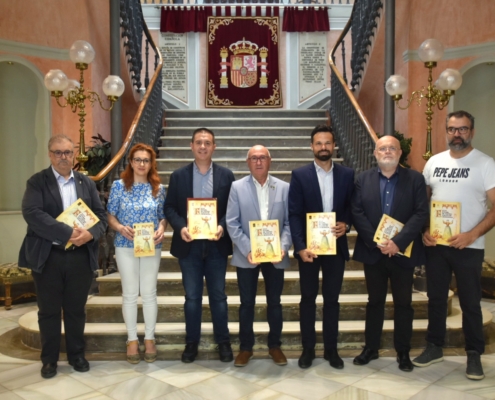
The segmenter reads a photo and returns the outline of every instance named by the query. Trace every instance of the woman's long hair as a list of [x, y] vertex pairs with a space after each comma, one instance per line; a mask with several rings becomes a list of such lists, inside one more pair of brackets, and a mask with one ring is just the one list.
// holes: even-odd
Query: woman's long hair
[[156, 156], [154, 151], [152, 147], [142, 143], [138, 143], [132, 147], [129, 153], [128, 160], [130, 161], [127, 165], [125, 170], [121, 174], [121, 179], [123, 180], [126, 190], [130, 191], [134, 182], [134, 172], [132, 166], [134, 156], [137, 151], [145, 151], [149, 153], [150, 157], [150, 163], [151, 167], [148, 173], [147, 178], [149, 183], [151, 184], [153, 197], [156, 197], [158, 194], [160, 183], [160, 179], [157, 171], [156, 164]]

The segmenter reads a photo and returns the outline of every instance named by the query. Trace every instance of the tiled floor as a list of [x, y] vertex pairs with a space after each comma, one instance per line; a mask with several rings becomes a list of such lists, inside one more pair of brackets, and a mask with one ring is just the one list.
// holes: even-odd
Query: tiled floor
[[[471, 381], [465, 378], [465, 356], [447, 356], [443, 362], [424, 369], [416, 368], [411, 374], [400, 371], [393, 357], [382, 357], [366, 366], [360, 367], [352, 365], [352, 357], [344, 357], [345, 367], [342, 371], [333, 369], [321, 358], [316, 359], [311, 369], [303, 370], [297, 367], [297, 359], [291, 359], [286, 367], [275, 366], [270, 359], [253, 359], [246, 368], [242, 368], [212, 360], [200, 360], [192, 364], [184, 364], [178, 361], [158, 361], [152, 364], [131, 365], [124, 361], [91, 361], [91, 370], [87, 373], [77, 373], [65, 362], [59, 362], [57, 377], [47, 380], [42, 379], [39, 372], [41, 365], [39, 361], [34, 361], [32, 351], [29, 357], [15, 358], [6, 354], [0, 354], [0, 400], [21, 399], [158, 399], [190, 400], [203, 399], [219, 400], [242, 399], [275, 399], [279, 400], [298, 399], [422, 399], [495, 399], [495, 354], [484, 354], [482, 360], [486, 377], [481, 381]], [[10, 311], [0, 310], [0, 332], [3, 348], [9, 345], [6, 340], [14, 341], [18, 318], [25, 313], [37, 309], [31, 304], [14, 306]], [[495, 316], [495, 302], [483, 301], [483, 307], [489, 309]]]

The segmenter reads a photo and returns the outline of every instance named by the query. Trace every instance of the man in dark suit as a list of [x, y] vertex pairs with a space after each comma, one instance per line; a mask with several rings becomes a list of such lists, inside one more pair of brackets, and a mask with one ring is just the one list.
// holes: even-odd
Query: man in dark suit
[[[94, 272], [97, 268], [98, 240], [104, 233], [107, 227], [107, 219], [105, 210], [102, 206], [96, 186], [88, 177], [72, 170], [74, 145], [71, 139], [64, 135], [52, 136], [48, 145], [51, 167], [35, 174], [28, 181], [22, 204], [23, 217], [27, 223], [27, 234], [22, 244], [19, 256], [19, 266], [30, 268], [36, 287], [38, 307], [38, 319], [42, 346], [41, 359], [43, 365], [41, 372], [42, 378], [50, 378], [56, 375], [61, 341], [61, 321], [63, 312], [67, 358], [76, 371], [85, 372], [89, 370], [89, 364], [85, 358], [84, 328], [85, 324], [85, 306]], [[75, 228], [55, 220], [59, 215], [77, 199], [82, 199], [99, 219], [98, 223], [90, 229]], [[69, 241], [73, 244], [70, 248], [64, 249]]]
[[[377, 358], [384, 321], [384, 309], [388, 288], [388, 280], [390, 280], [394, 305], [394, 344], [400, 369], [404, 371], [412, 371], [413, 367], [409, 355], [414, 311], [411, 305], [414, 266], [424, 265], [425, 258], [421, 232], [429, 213], [425, 181], [422, 175], [416, 171], [400, 167], [399, 162], [401, 151], [399, 141], [392, 136], [384, 136], [377, 141], [374, 153], [379, 167], [372, 168], [360, 174], [357, 179], [352, 202], [353, 223], [358, 233], [353, 259], [363, 263], [369, 298], [366, 311], [365, 346], [361, 354], [354, 359], [355, 365], [364, 365]], [[384, 213], [405, 225], [396, 236], [379, 244], [374, 242], [374, 235]], [[411, 242], [413, 242], [411, 257], [407, 257], [397, 253], [404, 252]]]
[[[289, 193], [289, 220], [295, 256], [299, 262], [300, 288], [301, 292], [300, 313], [300, 323], [303, 351], [298, 363], [301, 368], [309, 368], [315, 356], [316, 333], [315, 329], [316, 307], [316, 299], [319, 287], [319, 272], [321, 267], [323, 277], [322, 292], [324, 301], [323, 312], [323, 335], [325, 351], [324, 356], [334, 368], [342, 369], [344, 365], [337, 351], [338, 325], [340, 306], [338, 300], [342, 284], [345, 265], [345, 261], [349, 259], [349, 254], [346, 233], [350, 231], [351, 219], [350, 201], [354, 185], [354, 170], [332, 162], [332, 155], [335, 145], [332, 129], [326, 126], [318, 126], [311, 132], [311, 148], [314, 154], [314, 162], [310, 164], [292, 171]], [[318, 256], [308, 249], [306, 241], [306, 213], [335, 212], [337, 224], [332, 230], [337, 239], [337, 255]]]
[[[220, 360], [226, 362], [233, 361], [228, 325], [227, 298], [225, 292], [225, 279], [228, 256], [232, 254], [232, 243], [227, 231], [225, 216], [231, 184], [235, 179], [231, 171], [212, 162], [212, 155], [216, 146], [213, 132], [205, 128], [200, 128], [194, 131], [190, 145], [194, 156], [194, 162], [173, 172], [170, 178], [169, 186], [164, 208], [166, 217], [174, 230], [171, 247], [171, 254], [179, 259], [185, 293], [186, 346], [181, 359], [186, 363], [193, 362], [197, 356], [201, 330], [203, 283], [203, 276], [206, 281], [213, 324], [215, 340], [218, 344]], [[217, 217], [218, 225], [215, 238], [211, 240], [193, 240], [187, 228], [187, 198], [217, 198]]]

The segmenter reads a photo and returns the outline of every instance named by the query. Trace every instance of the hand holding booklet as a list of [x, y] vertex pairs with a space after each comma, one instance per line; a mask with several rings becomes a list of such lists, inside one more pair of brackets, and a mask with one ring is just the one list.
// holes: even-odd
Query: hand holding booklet
[[[66, 224], [74, 228], [83, 228], [87, 230], [89, 229], [98, 223], [99, 219], [85, 203], [82, 199], [78, 199], [59, 215], [56, 219], [58, 221]], [[70, 247], [73, 244], [69, 241], [66, 245], [66, 249]]]
[[[384, 241], [393, 239], [403, 228], [404, 224], [387, 215], [388, 214], [383, 214], [377, 229], [374, 236], [374, 241], [379, 247]], [[413, 244], [413, 242], [411, 242], [403, 253], [399, 252], [397, 254], [410, 258]]]

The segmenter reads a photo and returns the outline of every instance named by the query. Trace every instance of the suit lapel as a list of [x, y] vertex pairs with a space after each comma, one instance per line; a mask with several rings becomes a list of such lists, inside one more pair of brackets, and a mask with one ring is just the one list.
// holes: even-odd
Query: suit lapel
[[[193, 174], [194, 162], [190, 164], [186, 174], [184, 174], [184, 187], [186, 191], [186, 198], [190, 198], [194, 197], [193, 194]], [[215, 176], [214, 174], [213, 179]], [[212, 181], [215, 182], [215, 180]]]
[[314, 194], [313, 196], [316, 200], [320, 212], [323, 212], [323, 205], [321, 192], [315, 166], [313, 161], [313, 163], [309, 165], [309, 175], [308, 179], [309, 187], [314, 188]]
[[82, 183], [82, 179], [77, 172], [74, 172], [74, 182], [75, 182], [77, 198], [80, 199], [82, 199], [84, 190]]
[[248, 180], [248, 188], [249, 194], [253, 203], [255, 211], [256, 211], [257, 219], [260, 220], [261, 218], [261, 213], [257, 195], [256, 187], [254, 182], [254, 178], [251, 174]]
[[220, 184], [221, 178], [219, 170], [217, 167], [218, 166], [214, 163], [212, 164], [213, 184], [213, 197], [216, 197], [216, 194], [218, 190]]
[[268, 219], [272, 219], [269, 217], [272, 215], [272, 211], [273, 209], [276, 196], [277, 186], [276, 184], [269, 175], [267, 184], [268, 184], [269, 201], [268, 208]]
[[370, 181], [370, 185], [371, 195], [373, 200], [373, 204], [377, 205], [375, 210], [376, 214], [382, 216], [383, 212], [380, 189], [380, 178], [379, 173], [377, 169], [375, 169], [371, 174]]
[[59, 187], [51, 166], [49, 168], [45, 170], [45, 173], [46, 183], [53, 198], [56, 204], [60, 211], [60, 214], [63, 210], [63, 205], [62, 198], [61, 196]]
[[393, 216], [397, 207], [401, 202], [402, 200], [403, 194], [405, 191], [405, 185], [407, 184], [407, 180], [403, 176], [406, 172], [403, 168], [399, 166], [398, 173], [398, 181], [395, 188], [394, 195], [393, 203], [391, 209], [391, 216]]

